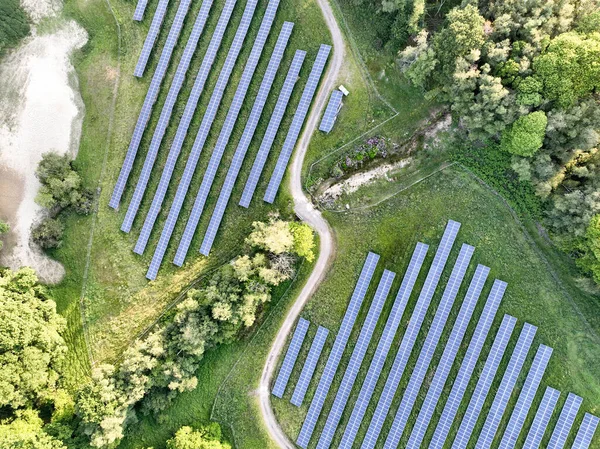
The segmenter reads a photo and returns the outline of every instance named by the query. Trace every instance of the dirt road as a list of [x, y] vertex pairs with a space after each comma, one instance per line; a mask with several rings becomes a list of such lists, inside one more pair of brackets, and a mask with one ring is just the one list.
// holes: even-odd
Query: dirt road
[[294, 201], [294, 209], [298, 217], [310, 224], [318, 233], [320, 240], [320, 249], [319, 256], [314, 269], [289, 312], [278, 333], [269, 352], [262, 374], [258, 391], [261, 411], [267, 428], [272, 439], [282, 448], [291, 449], [295, 447], [282, 430], [275, 417], [271, 406], [269, 386], [275, 370], [278, 358], [285, 344], [286, 339], [305, 304], [319, 285], [328, 270], [334, 254], [334, 245], [333, 236], [328, 223], [305, 195], [302, 188], [301, 175], [302, 165], [311, 137], [315, 130], [321, 113], [336, 82], [344, 58], [345, 46], [343, 37], [328, 0], [316, 0], [321, 9], [332, 37], [333, 45], [333, 56], [324, 79], [318, 92], [312, 109], [303, 132], [299, 140], [291, 167], [291, 190]]

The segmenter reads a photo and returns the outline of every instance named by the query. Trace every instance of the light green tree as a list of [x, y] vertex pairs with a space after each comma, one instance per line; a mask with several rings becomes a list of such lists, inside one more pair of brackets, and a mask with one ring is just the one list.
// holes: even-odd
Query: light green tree
[[227, 443], [222, 441], [222, 437], [221, 430], [217, 423], [212, 423], [195, 430], [188, 426], [181, 427], [176, 433], [175, 436], [167, 441], [167, 449], [231, 449], [231, 446]]
[[293, 222], [289, 224], [293, 239], [293, 247], [292, 251], [297, 255], [306, 258], [307, 262], [312, 262], [314, 259], [314, 247], [315, 245], [313, 231], [306, 223], [301, 223]]
[[0, 422], [0, 447], [3, 449], [66, 449], [66, 446], [59, 440], [46, 433], [43, 428], [43, 422], [36, 411], [29, 409], [27, 410], [19, 411], [14, 419]]
[[544, 139], [547, 122], [546, 114], [542, 111], [537, 111], [521, 117], [503, 132], [500, 145], [501, 149], [513, 154], [523, 156], [531, 156], [542, 147]]

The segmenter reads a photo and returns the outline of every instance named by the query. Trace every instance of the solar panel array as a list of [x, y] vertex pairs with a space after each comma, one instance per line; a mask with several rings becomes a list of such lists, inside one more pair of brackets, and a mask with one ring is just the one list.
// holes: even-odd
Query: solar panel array
[[297, 50], [293, 61], [290, 67], [265, 133], [258, 152], [253, 163], [250, 174], [245, 185], [244, 190], [239, 205], [248, 208], [252, 198], [275, 138], [286, 110], [294, 87], [297, 81], [302, 64], [306, 55], [305, 51]]
[[[220, 193], [207, 230], [204, 236], [200, 251], [201, 254], [208, 256], [212, 247], [215, 238], [227, 206], [244, 159], [256, 129], [282, 58], [285, 47], [283, 47], [279, 50], [276, 44], [276, 49], [273, 53], [254, 103], [253, 107], [241, 138], [237, 147]], [[296, 80], [304, 59], [306, 53], [300, 50], [297, 50], [289, 70], [296, 75], [292, 78], [292, 88]]]
[[[474, 288], [468, 291], [441, 358], [439, 362], [434, 376], [412, 431], [407, 447], [414, 448], [419, 448], [422, 442], [438, 402], [440, 398], [470, 321], [478, 298], [489, 273], [490, 268], [479, 265], [471, 283]], [[496, 281], [487, 301], [469, 348], [476, 342], [477, 330], [482, 329], [484, 340], [492, 323], [501, 300], [506, 284], [501, 281]]]
[[[217, 141], [214, 147], [191, 213], [187, 223], [174, 260], [175, 265], [181, 266], [184, 261], [201, 216], [212, 186], [218, 168], [236, 123], [251, 81], [253, 77], [277, 11], [277, 2], [272, 2], [266, 12], [250, 55], [246, 62], [244, 70]], [[275, 49], [275, 57], [281, 58], [289, 40], [294, 24], [290, 22], [284, 22]]]
[[199, 70], [179, 124], [173, 141], [153, 200], [144, 222], [143, 227], [134, 249], [135, 253], [142, 254], [147, 244], [149, 237], [162, 206], [176, 163], [200, 97], [219, 48], [237, 0], [227, 0], [224, 6]]
[[514, 448], [516, 444], [529, 410], [530, 409], [552, 353], [552, 348], [544, 345], [540, 345], [523, 387], [520, 392], [518, 400], [512, 412], [509, 422], [499, 445], [499, 449], [510, 449]]
[[332, 93], [320, 124], [319, 129], [321, 131], [328, 133], [332, 130], [334, 124], [343, 98], [343, 93], [339, 89], [335, 89]]
[[[178, 8], [176, 15], [164, 46], [156, 69], [154, 73], [137, 121], [134, 130], [130, 144], [109, 204], [110, 207], [117, 208], [119, 204], [125, 188], [144, 132], [152, 112], [152, 109], [158, 95], [163, 80], [169, 65], [173, 50], [178, 40], [183, 24], [185, 18], [188, 12], [192, 0], [182, 0]], [[143, 75], [143, 67], [141, 72], [138, 76]], [[212, 3], [212, 0], [206, 3]]]
[[545, 432], [555, 407], [560, 396], [560, 392], [548, 386], [546, 389], [540, 405], [537, 411], [533, 422], [523, 447], [523, 449], [538, 449], [542, 441]]
[[135, 11], [134, 10], [133, 20], [138, 21], [142, 21], [143, 19], [144, 14], [148, 1], [149, 0], [138, 0]]
[[297, 407], [301, 406], [307, 390], [315, 370], [329, 332], [326, 328], [319, 326], [316, 334], [303, 367], [290, 402]]
[[[209, 15], [213, 0], [204, 0], [195, 22], [190, 36], [187, 42], [173, 79], [147, 152], [141, 173], [121, 227], [123, 232], [130, 232], [134, 220], [136, 216], [150, 177], [160, 146], [168, 125], [179, 94], [183, 85], [188, 68]], [[113, 193], [112, 205], [118, 205], [126, 180], [122, 184], [120, 193], [117, 198]]]
[[572, 393], [569, 393], [566, 400], [552, 434], [547, 449], [563, 449], [566, 443], [569, 434], [577, 415], [579, 409], [583, 401], [582, 398]]
[[267, 203], [273, 203], [286, 168], [296, 143], [307, 114], [321, 77], [332, 46], [322, 44], [316, 58], [291, 124], [289, 129], [274, 170], [271, 176], [267, 190], [263, 198]]
[[278, 376], [272, 391], [273, 395], [281, 398], [283, 395], [299, 353], [309, 327], [309, 321], [303, 318], [299, 318], [299, 319], [283, 362]]
[[[155, 279], [161, 264], [180, 212], [205, 142], [208, 136], [235, 64], [240, 52], [255, 11], [258, 0], [248, 0], [247, 4], [230, 49], [220, 73], [197, 134], [174, 199], [149, 268], [145, 277], [151, 280]], [[267, 10], [278, 6], [280, 0], [270, 0]], [[266, 12], [262, 22], [271, 18]]]
[[351, 449], [363, 419], [392, 344], [403, 314], [420, 271], [428, 250], [428, 245], [419, 242], [416, 246], [389, 316], [375, 352], [368, 371], [341, 440], [339, 449]]
[[142, 50], [134, 70], [134, 76], [138, 77], [142, 77], [144, 73], [151, 52], [157, 39], [159, 33], [165, 16], [169, 0], [160, 0], [154, 15], [150, 28], [143, 45]]
[[329, 448], [353, 387], [355, 381], [367, 350], [376, 325], [395, 277], [395, 273], [385, 270], [383, 274], [356, 343], [349, 362], [339, 387], [333, 404], [328, 416], [317, 445], [317, 449], [325, 449]]
[[598, 425], [599, 420], [596, 416], [586, 413], [582, 423], [576, 436], [575, 440], [573, 444], [572, 449], [587, 449], [590, 445], [593, 437]]
[[355, 322], [380, 256], [370, 251], [364, 264], [357, 284], [351, 298], [322, 375], [296, 442], [301, 447], [306, 448], [311, 436], [324, 403], [348, 340], [353, 326]]
[[[495, 397], [477, 442], [477, 448], [487, 448], [491, 447], [495, 435], [521, 370], [535, 334], [538, 328], [526, 322], [520, 335], [518, 341], [502, 379], [500, 386], [496, 393]], [[453, 447], [457, 447], [458, 435]], [[483, 404], [475, 406], [480, 410]], [[481, 398], [482, 402], [485, 398]], [[463, 444], [467, 444], [468, 440]]]
[[371, 448], [375, 445], [399, 383], [413, 348], [432, 297], [435, 291], [461, 223], [450, 220], [447, 225], [443, 236], [429, 271], [418, 300], [387, 379], [382, 393], [362, 444], [362, 448]]
[[[468, 244], [463, 244], [460, 252], [445, 289], [441, 300], [413, 371], [390, 430], [386, 439], [384, 448], [389, 449], [397, 447], [403, 433], [432, 360], [446, 323], [473, 254], [474, 248]], [[484, 282], [480, 282], [482, 278], [474, 278], [469, 288], [471, 294], [466, 301], [476, 301], [478, 296], [477, 290], [481, 291]]]

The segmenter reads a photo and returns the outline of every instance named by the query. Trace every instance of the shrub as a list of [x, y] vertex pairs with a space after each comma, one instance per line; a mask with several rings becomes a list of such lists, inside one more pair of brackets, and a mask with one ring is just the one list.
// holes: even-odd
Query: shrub
[[48, 217], [44, 219], [36, 226], [32, 229], [32, 240], [45, 249], [50, 249], [59, 248], [62, 244], [62, 239], [64, 231], [64, 225], [60, 220]]

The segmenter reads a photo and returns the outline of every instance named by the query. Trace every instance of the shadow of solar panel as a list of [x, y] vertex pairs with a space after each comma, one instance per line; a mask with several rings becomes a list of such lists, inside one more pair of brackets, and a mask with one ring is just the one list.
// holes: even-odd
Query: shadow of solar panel
[[299, 319], [283, 362], [274, 386], [272, 392], [274, 396], [281, 398], [284, 393], [295, 364], [303, 342], [309, 327], [310, 322], [303, 318], [299, 318]]

